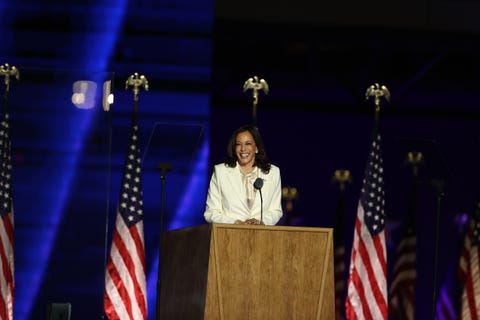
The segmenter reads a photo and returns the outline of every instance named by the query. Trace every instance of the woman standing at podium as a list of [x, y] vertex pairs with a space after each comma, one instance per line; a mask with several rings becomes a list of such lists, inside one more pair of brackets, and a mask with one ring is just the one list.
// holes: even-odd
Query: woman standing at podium
[[281, 182], [280, 171], [278, 167], [270, 163], [266, 154], [257, 126], [246, 125], [235, 130], [229, 140], [227, 148], [227, 156], [224, 162], [214, 166], [209, 186], [204, 215], [206, 222], [213, 223], [254, 224], [274, 225], [282, 218], [281, 194]]

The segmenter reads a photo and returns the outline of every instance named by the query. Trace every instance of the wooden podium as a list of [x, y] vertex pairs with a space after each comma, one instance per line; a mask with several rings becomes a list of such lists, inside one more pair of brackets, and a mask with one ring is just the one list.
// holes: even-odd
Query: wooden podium
[[165, 232], [163, 236], [160, 275], [159, 305], [157, 302], [157, 319], [260, 319], [264, 320], [277, 319], [335, 319], [334, 300], [333, 247], [333, 229], [327, 228], [217, 224], [206, 224], [198, 226]]

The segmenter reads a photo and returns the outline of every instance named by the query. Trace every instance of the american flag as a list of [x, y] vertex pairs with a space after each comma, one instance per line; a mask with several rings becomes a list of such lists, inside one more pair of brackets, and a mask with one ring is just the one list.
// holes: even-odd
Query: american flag
[[134, 111], [129, 145], [126, 156], [114, 231], [110, 253], [106, 267], [104, 305], [105, 313], [109, 320], [143, 320], [147, 319], [146, 275], [144, 245], [143, 214], [143, 207], [141, 177], [141, 168], [140, 151], [138, 145], [138, 129], [136, 117], [136, 111]]
[[383, 172], [383, 163], [381, 151], [381, 139], [378, 131], [374, 130], [370, 152], [367, 163], [357, 211], [350, 263], [346, 304], [346, 318], [350, 320], [357, 319], [387, 319], [388, 315], [387, 286], [387, 267], [384, 205], [385, 207]]
[[396, 261], [394, 268], [392, 282], [390, 288], [389, 312], [392, 319], [413, 320], [415, 313], [415, 290], [417, 273], [416, 268], [416, 240], [415, 225], [416, 203], [416, 181], [413, 181], [409, 198], [409, 205], [402, 238], [397, 248]]
[[0, 248], [0, 261], [1, 265], [0, 288], [1, 295], [0, 302], [0, 319], [13, 319], [14, 285], [14, 221], [12, 187], [11, 144], [9, 134], [9, 116], [7, 111], [5, 110], [2, 121], [0, 125], [0, 208], [0, 235], [1, 239]]
[[345, 283], [345, 255], [344, 230], [343, 226], [345, 201], [344, 190], [341, 190], [337, 201], [334, 232], [334, 267], [335, 289], [335, 319], [338, 320], [344, 319], [344, 305]]
[[480, 202], [478, 202], [477, 207], [469, 223], [469, 227], [465, 238], [463, 252], [459, 264], [459, 276], [463, 285], [463, 290], [461, 300], [461, 320], [480, 319], [480, 272], [479, 268], [480, 256], [479, 252], [480, 246]]

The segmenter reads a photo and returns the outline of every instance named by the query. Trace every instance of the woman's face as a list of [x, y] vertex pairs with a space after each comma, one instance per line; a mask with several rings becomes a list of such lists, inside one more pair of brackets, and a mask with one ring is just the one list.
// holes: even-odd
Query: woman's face
[[242, 166], [253, 166], [255, 158], [255, 154], [258, 150], [254, 139], [252, 135], [249, 131], [245, 131], [237, 134], [235, 144], [235, 152], [237, 156], [238, 163]]

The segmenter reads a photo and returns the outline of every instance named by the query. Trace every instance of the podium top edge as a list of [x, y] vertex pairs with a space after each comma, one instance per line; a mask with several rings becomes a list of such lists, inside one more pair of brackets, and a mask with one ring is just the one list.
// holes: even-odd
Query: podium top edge
[[173, 232], [174, 233], [181, 231], [182, 232], [193, 232], [202, 230], [207, 232], [211, 232], [215, 230], [224, 229], [240, 229], [270, 231], [295, 232], [309, 232], [333, 234], [333, 228], [329, 227], [315, 227], [293, 226], [281, 226], [259, 225], [245, 225], [235, 224], [213, 223], [207, 223], [203, 224], [197, 225], [183, 228], [165, 231], [163, 232], [168, 234]]
[[248, 225], [230, 224], [216, 223], [212, 223], [212, 227], [215, 229], [248, 229], [257, 230], [280, 231], [304, 232], [333, 232], [333, 228], [328, 227], [313, 227], [291, 226], [278, 226], [256, 225]]

